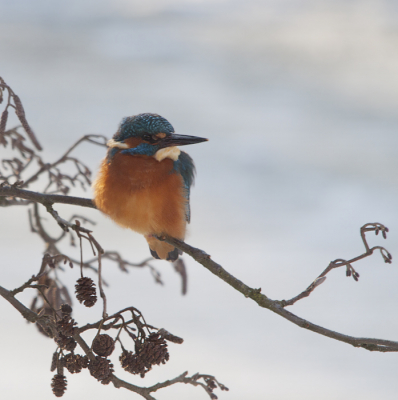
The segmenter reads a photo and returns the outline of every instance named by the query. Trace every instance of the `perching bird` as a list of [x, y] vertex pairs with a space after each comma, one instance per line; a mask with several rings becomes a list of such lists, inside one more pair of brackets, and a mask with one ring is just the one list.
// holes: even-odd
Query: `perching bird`
[[131, 229], [144, 235], [149, 245], [150, 251], [154, 258], [176, 261], [180, 253], [178, 249], [163, 241], [159, 241], [156, 237], [165, 234], [183, 240], [185, 236], [186, 224], [190, 222], [190, 208], [189, 204], [190, 188], [194, 179], [195, 169], [191, 156], [175, 147], [207, 141], [205, 138], [175, 134], [172, 125], [164, 118], [156, 114], [144, 113], [123, 119], [117, 132], [107, 144], [109, 148], [106, 157], [102, 162], [99, 173], [93, 185], [94, 191], [94, 202], [99, 209], [120, 225]]

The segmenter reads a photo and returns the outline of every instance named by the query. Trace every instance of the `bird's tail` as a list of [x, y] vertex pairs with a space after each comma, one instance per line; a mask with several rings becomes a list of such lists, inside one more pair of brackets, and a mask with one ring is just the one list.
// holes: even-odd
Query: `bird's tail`
[[163, 241], [160, 241], [151, 235], [144, 236], [148, 243], [151, 254], [154, 258], [159, 259], [163, 259], [169, 261], [176, 261], [182, 252], [178, 249], [171, 245]]

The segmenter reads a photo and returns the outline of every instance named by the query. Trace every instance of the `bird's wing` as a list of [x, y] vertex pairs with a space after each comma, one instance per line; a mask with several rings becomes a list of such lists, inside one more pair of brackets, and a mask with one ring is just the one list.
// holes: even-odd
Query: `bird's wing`
[[195, 171], [195, 167], [192, 158], [185, 152], [181, 151], [181, 152], [178, 158], [174, 163], [174, 169], [182, 176], [184, 184], [185, 194], [187, 200], [186, 207], [186, 220], [189, 224], [190, 220], [190, 206], [189, 202], [190, 198], [190, 188], [194, 181]]

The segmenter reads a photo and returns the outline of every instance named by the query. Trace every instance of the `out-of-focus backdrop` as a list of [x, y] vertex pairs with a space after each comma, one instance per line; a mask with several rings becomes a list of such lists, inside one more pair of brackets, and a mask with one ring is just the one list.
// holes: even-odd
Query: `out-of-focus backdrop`
[[[353, 257], [363, 251], [358, 228], [366, 222], [384, 222], [391, 230], [387, 241], [371, 235], [370, 244], [384, 244], [394, 255], [398, 255], [398, 7], [395, 1], [379, 0], [168, 0], [146, 1], [118, 0], [70, 0], [64, 3], [41, 0], [0, 0], [0, 74], [22, 99], [29, 120], [44, 147], [43, 156], [50, 161], [85, 133], [101, 133], [111, 137], [122, 117], [143, 112], [156, 112], [170, 120], [178, 133], [208, 137], [210, 142], [185, 148], [195, 160], [198, 173], [192, 196], [192, 220], [187, 242], [208, 252], [232, 274], [274, 299], [289, 299], [307, 287], [332, 259]], [[147, 270], [131, 270], [127, 276], [112, 266], [105, 268], [110, 313], [132, 304], [142, 311], [148, 321], [186, 339], [183, 345], [170, 345], [171, 359], [166, 366], [155, 367], [145, 380], [116, 370], [121, 377], [144, 386], [179, 375], [182, 371], [212, 373], [231, 390], [217, 393], [222, 400], [296, 399], [396, 399], [398, 384], [396, 376], [397, 354], [372, 353], [302, 330], [240, 295], [185, 255], [189, 276], [188, 296], [180, 296], [180, 280], [167, 262], [157, 262], [166, 286], [155, 285]], [[345, 270], [335, 270], [312, 295], [289, 310], [313, 322], [348, 335], [396, 339], [398, 334], [398, 276], [396, 264], [386, 265], [378, 254], [354, 266], [361, 275], [359, 282], [345, 276]], [[0, 388], [2, 399], [52, 399], [50, 364], [55, 345], [24, 322], [10, 305], [2, 300]], [[25, 209], [1, 209], [1, 284], [9, 289], [18, 286], [38, 270], [44, 245], [30, 233]], [[77, 210], [97, 221], [94, 233], [104, 248], [118, 250], [127, 258], [138, 262], [148, 255], [147, 245], [141, 236], [118, 227], [94, 210]], [[85, 372], [68, 377], [69, 383], [65, 398], [122, 399], [140, 398], [127, 391], [99, 384]], [[207, 399], [201, 388], [180, 385], [157, 393], [157, 399]], [[95, 170], [104, 154], [104, 148], [86, 145], [77, 153]], [[101, 305], [87, 311], [75, 303], [75, 319], [81, 323], [100, 319]], [[65, 218], [76, 212], [71, 206], [55, 207]], [[71, 286], [79, 273], [74, 270], [61, 275]], [[18, 297], [28, 303], [34, 292]], [[92, 196], [77, 190], [76, 195]]]

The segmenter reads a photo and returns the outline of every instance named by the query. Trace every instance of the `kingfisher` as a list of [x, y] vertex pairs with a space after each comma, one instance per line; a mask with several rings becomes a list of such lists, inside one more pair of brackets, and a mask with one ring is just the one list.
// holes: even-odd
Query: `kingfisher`
[[177, 248], [157, 238], [165, 234], [184, 241], [186, 230], [186, 224], [190, 222], [190, 189], [194, 181], [195, 169], [192, 158], [177, 147], [207, 141], [208, 139], [200, 137], [176, 134], [172, 125], [164, 118], [157, 114], [145, 113], [123, 118], [117, 131], [107, 143], [108, 148], [107, 155], [102, 162], [98, 175], [93, 184], [95, 206], [121, 226], [129, 228], [143, 235], [147, 240], [151, 254], [155, 258], [176, 261], [181, 253]]

